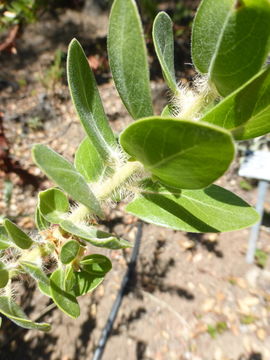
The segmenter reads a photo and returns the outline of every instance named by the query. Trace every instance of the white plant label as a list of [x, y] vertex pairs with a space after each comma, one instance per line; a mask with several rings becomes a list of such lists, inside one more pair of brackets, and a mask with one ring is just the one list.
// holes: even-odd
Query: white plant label
[[264, 151], [255, 151], [246, 157], [240, 168], [239, 173], [240, 176], [257, 179], [270, 181], [270, 152]]

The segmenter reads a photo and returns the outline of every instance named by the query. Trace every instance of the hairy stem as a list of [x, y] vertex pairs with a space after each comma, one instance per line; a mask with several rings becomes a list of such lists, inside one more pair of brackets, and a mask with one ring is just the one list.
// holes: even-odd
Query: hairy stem
[[[184, 91], [181, 95], [181, 91], [178, 96], [179, 101], [182, 108], [178, 116], [183, 119], [188, 120], [197, 120], [201, 115], [205, 108], [214, 102], [219, 96], [213, 84], [209, 82], [201, 85], [198, 83], [196, 87], [197, 91], [195, 90], [190, 90]], [[176, 99], [177, 102], [177, 96]]]
[[[126, 184], [134, 174], [141, 172], [143, 169], [143, 165], [139, 162], [135, 161], [133, 162], [128, 162], [118, 169], [116, 171], [112, 177], [108, 179], [98, 187], [94, 193], [99, 201], [104, 201], [111, 197], [111, 196], [117, 189]], [[83, 205], [79, 205], [71, 214], [68, 219], [68, 220], [72, 221], [77, 222], [83, 221], [87, 216], [91, 214], [91, 212], [88, 208]]]

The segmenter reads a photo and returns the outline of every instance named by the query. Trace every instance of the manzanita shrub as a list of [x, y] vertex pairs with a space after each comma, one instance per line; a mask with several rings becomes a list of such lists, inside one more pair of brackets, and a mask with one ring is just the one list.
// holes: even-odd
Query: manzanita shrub
[[192, 35], [192, 60], [198, 74], [192, 87], [179, 86], [175, 77], [173, 29], [169, 16], [164, 11], [158, 14], [153, 25], [153, 41], [165, 80], [171, 92], [172, 99], [160, 115], [153, 114], [146, 49], [139, 14], [134, 0], [115, 0], [112, 6], [109, 25], [108, 46], [109, 63], [114, 81], [122, 101], [134, 121], [120, 134], [119, 141], [109, 126], [94, 77], [82, 48], [76, 39], [72, 41], [68, 49], [67, 70], [69, 86], [73, 102], [86, 135], [76, 151], [73, 164], [47, 146], [37, 144], [33, 148], [33, 160], [57, 186], [39, 193], [35, 219], [39, 234], [34, 239], [6, 218], [0, 228], [0, 247], [2, 254], [0, 265], [0, 312], [22, 327], [47, 331], [51, 328], [49, 324], [32, 322], [15, 301], [13, 295], [13, 281], [26, 273], [35, 280], [40, 291], [52, 299], [63, 312], [76, 319], [81, 311], [76, 298], [92, 291], [100, 284], [111, 267], [111, 261], [103, 255], [90, 253], [87, 249], [88, 244], [107, 249], [122, 249], [132, 246], [128, 241], [99, 229], [98, 219], [104, 219], [104, 209], [125, 198], [128, 203], [126, 211], [149, 223], [187, 232], [224, 232], [245, 228], [259, 220], [256, 211], [236, 195], [221, 187], [213, 184], [229, 167], [235, 156], [235, 142], [252, 138], [266, 134], [270, 128], [270, 69], [266, 64], [270, 43], [270, 0], [202, 0], [194, 20]]

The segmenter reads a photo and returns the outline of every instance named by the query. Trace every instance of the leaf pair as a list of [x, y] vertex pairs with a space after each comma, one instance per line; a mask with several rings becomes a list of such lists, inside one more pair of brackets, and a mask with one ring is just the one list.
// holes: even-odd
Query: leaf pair
[[[270, 130], [270, 81], [269, 68], [257, 74], [264, 62], [269, 50], [270, 26], [270, 4], [264, 0], [260, 1], [221, 1], [203, 0], [194, 21], [192, 42], [193, 60], [197, 69], [203, 73], [208, 73], [209, 78], [215, 83], [223, 96], [232, 93], [205, 115], [201, 120], [230, 130], [236, 140], [244, 140], [267, 134]], [[166, 13], [162, 12], [156, 16], [153, 28], [153, 38], [156, 51], [166, 82], [174, 94], [178, 90], [175, 78], [174, 65], [172, 22]], [[223, 93], [222, 86], [228, 86], [229, 90]], [[228, 76], [229, 70], [225, 67], [230, 67], [233, 74]], [[170, 115], [168, 111], [161, 116]], [[248, 63], [249, 69], [245, 68]], [[241, 41], [241, 46], [237, 43]]]
[[51, 297], [57, 306], [64, 312], [71, 317], [76, 318], [80, 315], [80, 308], [76, 298], [92, 291], [103, 281], [106, 274], [111, 268], [111, 263], [109, 259], [103, 255], [93, 254], [85, 257], [80, 261], [81, 267], [81, 271], [73, 271], [72, 267], [60, 268], [54, 271], [50, 277], [50, 281], [49, 286], [44, 286], [44, 284], [39, 284], [41, 290]]
[[97, 230], [97, 228], [93, 226], [89, 226], [83, 223], [76, 224], [73, 220], [71, 220], [68, 213], [69, 209], [69, 203], [67, 197], [60, 189], [53, 188], [39, 193], [39, 198], [38, 209], [40, 216], [50, 223], [59, 224], [63, 230], [96, 246], [112, 249], [120, 249], [130, 247], [130, 243], [124, 240], [103, 231]]
[[36, 164], [42, 169], [44, 173], [60, 187], [65, 191], [76, 201], [86, 206], [89, 210], [98, 215], [102, 217], [103, 215], [100, 205], [98, 201], [89, 187], [84, 178], [80, 173], [76, 171], [75, 167], [60, 155], [44, 145], [35, 145], [33, 148], [33, 157]]
[[204, 116], [200, 120], [217, 125], [231, 131], [236, 140], [242, 140], [254, 138], [265, 134], [270, 131], [270, 68], [268, 68], [258, 74], [223, 100], [215, 107]]
[[[42, 169], [44, 173], [75, 200], [84, 205], [93, 213], [103, 218], [103, 214], [98, 200], [94, 195], [87, 182], [94, 182], [99, 180], [107, 172], [118, 145], [106, 117], [98, 91], [95, 80], [87, 59], [79, 43], [74, 39], [69, 46], [67, 70], [70, 90], [74, 104], [80, 120], [88, 137], [82, 143], [76, 152], [75, 163], [75, 167], [61, 156], [46, 146], [42, 145], [35, 145], [33, 149], [33, 157], [36, 164]], [[39, 218], [37, 213], [37, 221], [42, 222]]]
[[192, 56], [193, 62], [198, 71], [203, 74], [207, 74], [209, 78], [215, 85], [217, 89], [222, 96], [227, 96], [246, 82], [260, 70], [266, 59], [269, 51], [270, 29], [270, 4], [268, 0], [203, 0], [200, 5], [193, 24], [192, 37]]

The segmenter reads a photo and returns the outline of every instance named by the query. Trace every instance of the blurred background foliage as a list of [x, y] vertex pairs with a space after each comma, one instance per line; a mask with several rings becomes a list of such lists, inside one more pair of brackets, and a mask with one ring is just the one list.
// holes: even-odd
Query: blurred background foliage
[[[9, 28], [18, 25], [23, 26], [23, 25], [37, 21], [42, 14], [46, 12], [55, 12], [57, 9], [67, 7], [80, 9], [86, 2], [91, 1], [105, 11], [111, 6], [112, 0], [4, 0], [0, 2], [0, 33], [9, 30]], [[172, 1], [160, 0], [136, 0], [141, 11], [144, 21], [152, 22], [158, 11], [165, 9], [172, 17], [173, 22], [178, 23], [184, 19], [191, 18], [192, 15], [190, 5], [190, 1], [182, 1], [176, 0]], [[196, 5], [196, 0], [192, 2]]]

